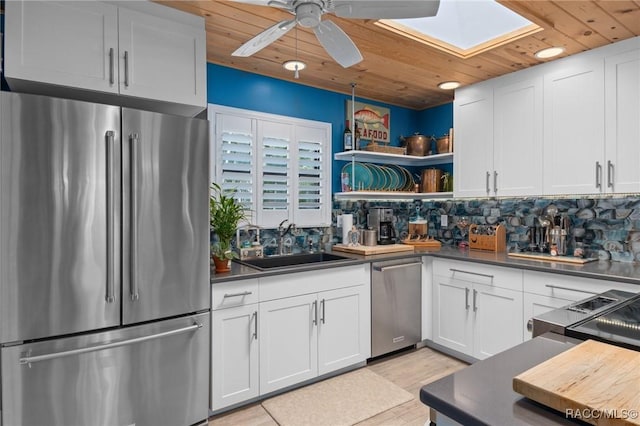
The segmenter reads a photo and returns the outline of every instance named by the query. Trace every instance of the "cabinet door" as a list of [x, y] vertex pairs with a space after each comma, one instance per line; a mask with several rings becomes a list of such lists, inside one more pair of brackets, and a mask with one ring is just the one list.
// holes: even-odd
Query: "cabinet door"
[[468, 355], [472, 355], [472, 348], [471, 297], [472, 284], [466, 282], [435, 275], [433, 285], [434, 294], [433, 323], [433, 341], [444, 346]]
[[522, 305], [522, 292], [479, 284], [474, 284], [473, 292], [471, 298], [472, 309], [474, 313], [473, 346], [473, 356], [478, 359], [484, 359], [517, 345], [523, 342], [522, 323], [523, 312]]
[[114, 93], [118, 93], [117, 72], [118, 27], [117, 14], [117, 7], [102, 2], [88, 1], [16, 1], [5, 2], [5, 32], [5, 75], [8, 80], [19, 79]]
[[640, 48], [620, 54], [605, 59], [605, 91], [606, 155], [607, 159], [606, 192], [640, 192], [640, 169], [638, 165], [640, 161], [640, 121]]
[[492, 178], [492, 188], [494, 194], [503, 196], [542, 195], [542, 161], [543, 157], [542, 144], [542, 76], [498, 88], [494, 91], [494, 174]]
[[493, 169], [493, 99], [492, 88], [483, 86], [479, 87], [474, 86], [457, 92], [454, 104], [454, 129], [455, 145], [454, 168], [455, 172], [454, 187], [454, 193], [456, 197], [485, 196], [490, 194], [490, 180]]
[[535, 294], [524, 293], [523, 298], [523, 332], [524, 340], [530, 340], [532, 337], [532, 329], [529, 329], [529, 321], [534, 317], [569, 304], [573, 302], [570, 300]]
[[318, 310], [316, 294], [279, 299], [260, 303], [259, 314], [260, 358], [260, 393], [264, 394], [316, 377], [318, 372], [317, 332]]
[[258, 355], [258, 304], [251, 304], [246, 306], [212, 311], [212, 334], [211, 407], [216, 410], [259, 396]]
[[323, 374], [364, 361], [369, 357], [370, 347], [370, 328], [366, 326], [370, 318], [370, 309], [363, 286], [347, 288], [319, 293], [318, 298], [319, 302], [318, 349], [319, 375]]
[[565, 62], [562, 69], [544, 76], [544, 190], [545, 194], [576, 194], [599, 193], [604, 190], [604, 119], [604, 105], [603, 62], [597, 58], [589, 57], [581, 57], [569, 62]]
[[194, 26], [125, 8], [118, 8], [119, 21], [120, 94], [131, 96], [206, 107], [206, 57], [205, 32], [203, 27]]

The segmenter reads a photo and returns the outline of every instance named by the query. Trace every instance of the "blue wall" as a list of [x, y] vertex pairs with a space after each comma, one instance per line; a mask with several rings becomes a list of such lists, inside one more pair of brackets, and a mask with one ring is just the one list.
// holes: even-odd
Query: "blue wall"
[[[221, 105], [332, 123], [332, 153], [342, 152], [342, 137], [346, 113], [346, 101], [351, 99], [350, 95], [323, 90], [304, 85], [304, 71], [300, 73], [300, 84], [246, 72], [209, 63], [207, 67], [208, 89], [208, 102]], [[358, 101], [389, 108], [391, 119], [390, 128], [392, 145], [400, 145], [399, 138], [419, 132], [441, 136], [452, 126], [451, 106], [446, 105], [428, 110], [418, 111], [386, 104], [371, 100], [355, 97]], [[335, 170], [340, 170], [345, 163], [341, 161], [333, 161], [332, 190], [337, 193], [340, 189], [339, 173]], [[344, 89], [350, 92], [350, 87]]]

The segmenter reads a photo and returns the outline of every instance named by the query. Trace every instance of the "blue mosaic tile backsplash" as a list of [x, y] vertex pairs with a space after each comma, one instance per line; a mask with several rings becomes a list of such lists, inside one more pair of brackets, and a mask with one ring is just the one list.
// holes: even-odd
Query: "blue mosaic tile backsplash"
[[[466, 216], [470, 223], [481, 225], [503, 224], [507, 232], [507, 246], [509, 251], [523, 249], [529, 245], [528, 231], [551, 204], [557, 207], [558, 215], [568, 215], [571, 225], [567, 243], [567, 254], [572, 254], [575, 247], [582, 246], [586, 256], [596, 257], [600, 259], [627, 262], [640, 261], [640, 197], [626, 197], [622, 198], [577, 198], [573, 199], [529, 198], [398, 202], [343, 201], [333, 203], [333, 221], [335, 225], [337, 215], [348, 213], [354, 214], [354, 222], [366, 227], [366, 211], [370, 206], [392, 207], [397, 219], [395, 224], [396, 230], [402, 238], [406, 236], [408, 228], [408, 221], [415, 217], [416, 209], [429, 223], [429, 235], [446, 244], [454, 244], [461, 240], [460, 230], [455, 226], [459, 217]], [[440, 225], [441, 215], [447, 215], [448, 223], [445, 228]]]
[[[503, 224], [507, 231], [507, 246], [509, 251], [524, 249], [529, 245], [529, 228], [534, 226], [540, 215], [544, 214], [547, 207], [552, 204], [557, 207], [559, 215], [568, 215], [571, 225], [567, 243], [567, 254], [571, 255], [577, 246], [583, 247], [586, 256], [607, 260], [626, 262], [640, 261], [640, 197], [630, 197], [616, 198], [531, 198], [386, 202], [360, 201], [334, 201], [332, 213], [332, 227], [296, 229], [285, 237], [285, 252], [296, 253], [307, 251], [312, 247], [315, 251], [341, 241], [341, 230], [336, 227], [337, 216], [343, 214], [354, 214], [354, 225], [362, 228], [366, 227], [367, 212], [370, 206], [393, 208], [396, 217], [395, 226], [397, 234], [403, 239], [407, 236], [409, 220], [415, 217], [416, 211], [429, 222], [429, 235], [446, 244], [455, 245], [461, 240], [460, 230], [455, 225], [460, 217], [466, 216], [470, 223], [481, 225]], [[274, 229], [263, 229], [260, 239], [267, 255], [277, 254], [278, 231]], [[441, 215], [446, 215], [448, 224], [444, 227], [440, 225]], [[251, 239], [251, 235], [243, 235], [243, 239]]]

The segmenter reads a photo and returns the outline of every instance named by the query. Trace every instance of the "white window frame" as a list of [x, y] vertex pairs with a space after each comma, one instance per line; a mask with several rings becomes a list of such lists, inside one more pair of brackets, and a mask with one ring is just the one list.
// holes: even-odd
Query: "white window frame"
[[[267, 228], [274, 228], [285, 219], [299, 227], [312, 227], [329, 226], [331, 222], [331, 175], [332, 169], [331, 136], [332, 132], [331, 123], [303, 119], [212, 104], [208, 104], [208, 116], [210, 124], [210, 182], [222, 182], [222, 168], [220, 162], [222, 145], [221, 141], [222, 129], [218, 129], [218, 118], [222, 115], [251, 121], [252, 146], [253, 151], [251, 176], [253, 176], [252, 200], [253, 210], [249, 221], [253, 224]], [[289, 162], [287, 170], [288, 206], [287, 211], [275, 210], [264, 210], [262, 197], [263, 149], [262, 139], [268, 133], [266, 129], [270, 129], [276, 137], [280, 137], [284, 140], [289, 138]], [[300, 165], [299, 146], [308, 142], [317, 143], [321, 146], [320, 158], [321, 168], [319, 172], [320, 205], [318, 210], [301, 209], [299, 203], [300, 180], [298, 174]]]

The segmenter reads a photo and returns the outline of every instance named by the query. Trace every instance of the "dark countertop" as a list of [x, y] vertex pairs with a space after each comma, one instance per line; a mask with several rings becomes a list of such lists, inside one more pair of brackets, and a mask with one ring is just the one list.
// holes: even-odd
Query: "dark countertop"
[[583, 341], [568, 337], [547, 333], [463, 369], [457, 372], [422, 387], [420, 393], [420, 400], [426, 405], [455, 421], [464, 425], [566, 425], [585, 424], [579, 421], [567, 419], [564, 414], [532, 401], [513, 391], [512, 382], [513, 377], [569, 349]]
[[542, 272], [548, 272], [590, 278], [611, 280], [640, 285], [640, 264], [605, 261], [596, 261], [580, 265], [549, 261], [529, 260], [509, 257], [506, 253], [497, 253], [477, 250], [461, 249], [450, 246], [443, 246], [440, 250], [428, 249], [418, 249], [413, 253], [405, 252], [365, 256], [341, 252], [332, 252], [350, 259], [344, 261], [279, 268], [268, 271], [262, 271], [232, 262], [232, 272], [217, 274], [211, 268], [211, 284], [259, 277], [317, 270], [322, 269], [366, 263], [383, 260], [388, 260], [427, 255], [441, 258], [491, 264], [498, 266], [525, 269]]

